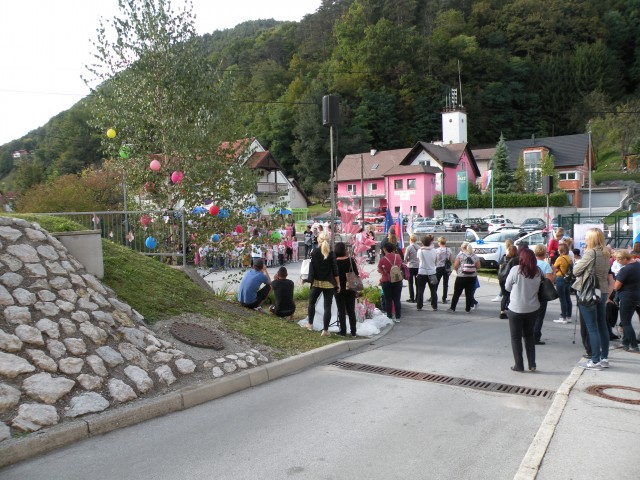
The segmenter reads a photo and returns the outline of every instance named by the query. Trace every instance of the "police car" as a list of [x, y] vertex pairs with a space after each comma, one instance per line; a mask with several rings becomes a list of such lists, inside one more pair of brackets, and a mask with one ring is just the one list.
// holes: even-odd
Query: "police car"
[[527, 232], [521, 229], [503, 228], [489, 234], [482, 238], [473, 230], [469, 229], [466, 230], [465, 240], [471, 244], [475, 253], [479, 257], [482, 268], [487, 268], [498, 269], [500, 261], [506, 250], [505, 243], [506, 239], [511, 239], [516, 247], [523, 242], [527, 242], [529, 248], [533, 249], [535, 245], [539, 244], [546, 245], [546, 232], [540, 230], [532, 232]]

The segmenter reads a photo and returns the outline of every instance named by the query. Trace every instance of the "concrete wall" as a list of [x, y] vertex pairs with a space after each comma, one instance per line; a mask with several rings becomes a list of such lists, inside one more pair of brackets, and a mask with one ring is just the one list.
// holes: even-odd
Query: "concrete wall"
[[70, 254], [78, 260], [86, 269], [90, 273], [99, 279], [104, 278], [104, 270], [102, 246], [101, 234], [100, 230], [93, 230], [91, 231], [59, 232], [51, 234], [55, 237], [66, 247]]

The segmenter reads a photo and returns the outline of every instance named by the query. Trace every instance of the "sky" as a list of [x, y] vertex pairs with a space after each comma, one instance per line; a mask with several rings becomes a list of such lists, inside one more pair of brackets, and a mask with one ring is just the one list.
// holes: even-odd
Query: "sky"
[[[0, 145], [23, 136], [30, 131], [46, 124], [53, 116], [68, 109], [90, 92], [79, 76], [88, 74], [84, 66], [91, 61], [93, 49], [91, 43], [95, 38], [100, 18], [111, 19], [119, 13], [117, 0], [0, 0]], [[196, 30], [199, 35], [233, 27], [246, 20], [267, 19], [298, 21], [308, 14], [314, 13], [320, 6], [322, 0], [192, 0]], [[176, 10], [184, 5], [184, 0], [172, 0], [172, 5]]]

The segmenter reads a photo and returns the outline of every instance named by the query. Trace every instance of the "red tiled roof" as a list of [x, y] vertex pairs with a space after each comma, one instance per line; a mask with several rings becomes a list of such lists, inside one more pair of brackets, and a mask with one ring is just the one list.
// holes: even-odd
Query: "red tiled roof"
[[[338, 166], [336, 174], [336, 181], [360, 180], [361, 176], [361, 170], [363, 170], [363, 179], [383, 178], [387, 171], [397, 166], [412, 149], [406, 148], [404, 149], [378, 151], [372, 156], [370, 152], [359, 154], [350, 154], [345, 156]], [[361, 157], [362, 159], [363, 169], [361, 169]]]

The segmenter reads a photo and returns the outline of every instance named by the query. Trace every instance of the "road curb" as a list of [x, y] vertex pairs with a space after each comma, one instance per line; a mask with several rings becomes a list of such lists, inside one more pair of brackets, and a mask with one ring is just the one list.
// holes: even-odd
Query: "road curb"
[[291, 357], [244, 371], [225, 378], [215, 379], [196, 385], [187, 386], [175, 391], [153, 398], [139, 400], [131, 404], [121, 406], [112, 411], [89, 415], [81, 419], [54, 426], [42, 431], [38, 431], [21, 438], [8, 439], [0, 443], [0, 468], [15, 464], [89, 438], [199, 405], [203, 403], [295, 373], [339, 355], [356, 350], [387, 334], [394, 326], [390, 326], [371, 339], [340, 341]]
[[539, 469], [563, 412], [567, 404], [571, 391], [584, 371], [584, 369], [576, 366], [560, 386], [554, 395], [554, 399], [542, 423], [522, 461], [519, 468], [513, 480], [535, 480]]

